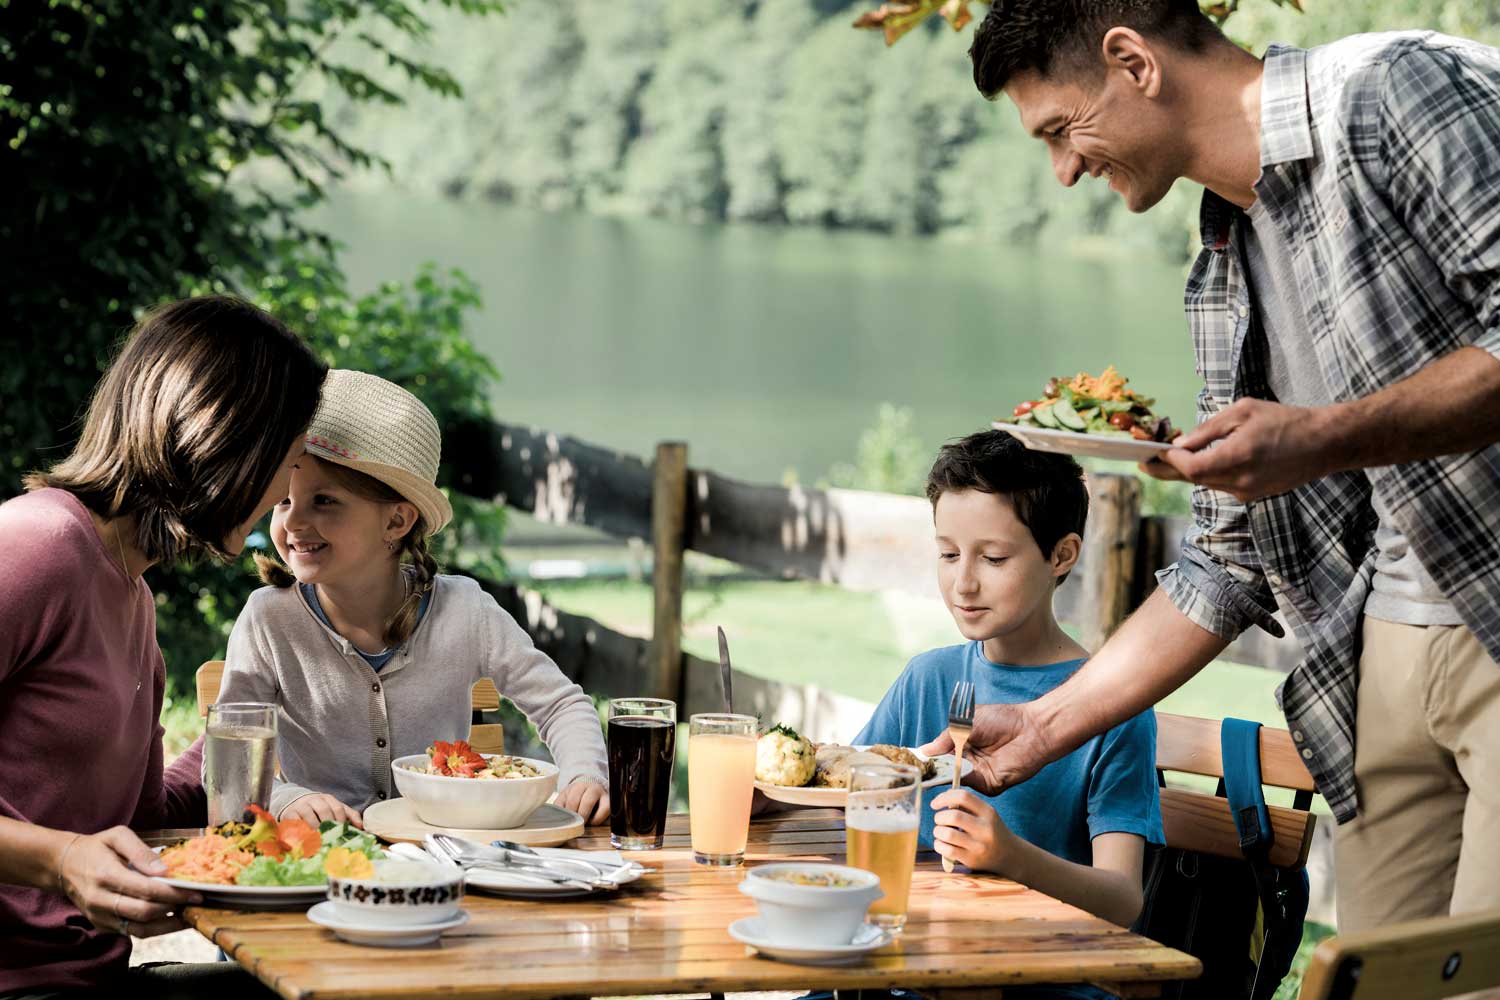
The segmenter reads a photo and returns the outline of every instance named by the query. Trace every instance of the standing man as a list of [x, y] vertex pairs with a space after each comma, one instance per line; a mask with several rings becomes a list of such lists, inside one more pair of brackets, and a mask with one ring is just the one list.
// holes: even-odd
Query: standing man
[[1306, 654], [1279, 692], [1292, 737], [1335, 814], [1340, 928], [1347, 931], [1404, 919], [1500, 906], [1500, 446], [1500, 51], [1428, 32], [1357, 36], [1309, 50], [1273, 46], [1258, 60], [1223, 37], [1192, 0], [995, 0], [971, 47], [976, 85], [987, 98], [1010, 97], [1025, 128], [1047, 146], [1060, 183], [1103, 177], [1135, 213], [1150, 209], [1181, 177], [1203, 184], [1202, 249], [1186, 285], [1186, 309], [1200, 373], [1199, 426], [1146, 472], [1195, 483], [1193, 528], [1157, 590], [1069, 682], [1031, 704], [982, 706], [976, 719], [974, 784], [989, 793], [1024, 779], [1091, 736], [1141, 711], [1186, 681], [1252, 624], [1282, 635], [1273, 613], [1280, 607]]

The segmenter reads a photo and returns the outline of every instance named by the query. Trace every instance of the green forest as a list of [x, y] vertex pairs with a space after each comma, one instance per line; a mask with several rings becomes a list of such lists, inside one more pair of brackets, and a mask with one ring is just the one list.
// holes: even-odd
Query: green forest
[[[1183, 183], [1160, 209], [1135, 219], [1102, 184], [1067, 193], [1056, 183], [1043, 150], [1020, 130], [1008, 103], [985, 103], [973, 88], [966, 52], [973, 26], [957, 34], [936, 16], [888, 49], [878, 32], [852, 30], [853, 19], [876, 4], [813, 0], [619, 0], [605, 4], [507, 0], [505, 17], [476, 19], [434, 10], [434, 30], [418, 55], [442, 63], [464, 89], [462, 102], [414, 94], [405, 107], [347, 106], [333, 116], [352, 139], [391, 161], [390, 178], [367, 174], [363, 181], [476, 199], [508, 199], [538, 207], [674, 217], [861, 228], [899, 233], [954, 233], [984, 240], [1029, 241], [1046, 238], [1151, 247], [1174, 260], [1196, 250], [1196, 190]], [[1500, 42], [1500, 3], [1448, 0], [1304, 1], [1305, 13], [1263, 2], [1243, 6], [1226, 25], [1231, 36], [1258, 52], [1271, 40], [1308, 45], [1363, 31], [1419, 26]]]

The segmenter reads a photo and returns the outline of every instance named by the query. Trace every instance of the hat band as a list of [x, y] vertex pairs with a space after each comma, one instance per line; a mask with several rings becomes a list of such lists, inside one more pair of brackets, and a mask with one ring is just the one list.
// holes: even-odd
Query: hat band
[[356, 460], [360, 458], [359, 454], [322, 436], [308, 435], [306, 439], [307, 442], [349, 459]]

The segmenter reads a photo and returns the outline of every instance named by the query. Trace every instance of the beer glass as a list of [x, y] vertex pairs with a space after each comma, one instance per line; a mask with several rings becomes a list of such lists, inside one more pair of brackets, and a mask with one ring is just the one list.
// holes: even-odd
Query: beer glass
[[742, 863], [747, 840], [756, 758], [756, 719], [751, 716], [731, 714], [695, 714], [690, 719], [689, 746], [689, 803], [691, 838], [695, 862], [714, 866], [734, 866]]
[[898, 932], [905, 926], [911, 880], [914, 869], [921, 803], [921, 776], [917, 767], [893, 763], [855, 765], [851, 770], [846, 810], [847, 864], [877, 874], [885, 896], [871, 905], [868, 921]]
[[202, 779], [207, 799], [207, 819], [210, 826], [244, 819], [250, 804], [268, 810], [276, 765], [277, 708], [271, 703], [235, 702], [209, 705], [203, 756]]
[[648, 850], [662, 848], [668, 809], [675, 751], [676, 705], [670, 700], [646, 698], [624, 698], [610, 700], [607, 734], [612, 847], [623, 850]]

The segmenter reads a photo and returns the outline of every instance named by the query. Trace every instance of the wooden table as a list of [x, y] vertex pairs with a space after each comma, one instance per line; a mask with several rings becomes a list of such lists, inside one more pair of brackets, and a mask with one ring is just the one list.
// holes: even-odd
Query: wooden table
[[[542, 997], [890, 987], [924, 990], [985, 987], [991, 998], [1007, 983], [1094, 982], [1129, 996], [1156, 996], [1162, 981], [1192, 978], [1201, 972], [1197, 959], [1137, 936], [1050, 897], [999, 877], [943, 873], [935, 854], [919, 857], [906, 930], [896, 943], [851, 966], [828, 968], [792, 965], [756, 957], [726, 933], [729, 922], [755, 913], [754, 901], [737, 890], [743, 869], [710, 869], [691, 862], [686, 814], [669, 819], [665, 850], [632, 855], [657, 871], [611, 895], [545, 902], [514, 901], [473, 893], [464, 902], [472, 920], [431, 947], [412, 949], [377, 949], [344, 943], [297, 911], [255, 912], [189, 907], [184, 917], [194, 927], [287, 1000], [310, 998], [426, 998], [487, 997], [523, 1000]], [[841, 861], [845, 851], [841, 811], [806, 810], [752, 822], [748, 863], [799, 858]], [[575, 846], [608, 849], [608, 831], [593, 827]]]

